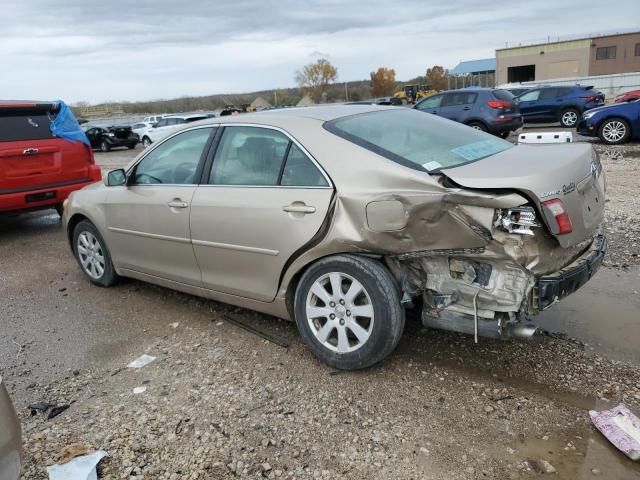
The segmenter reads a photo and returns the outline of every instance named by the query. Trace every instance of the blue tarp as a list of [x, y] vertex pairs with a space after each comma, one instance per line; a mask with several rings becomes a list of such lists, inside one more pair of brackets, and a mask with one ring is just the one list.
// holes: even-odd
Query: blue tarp
[[56, 136], [73, 142], [80, 141], [89, 146], [90, 146], [89, 140], [77, 121], [71, 110], [62, 100], [59, 100], [54, 103], [60, 104], [60, 108], [51, 124], [51, 132]]

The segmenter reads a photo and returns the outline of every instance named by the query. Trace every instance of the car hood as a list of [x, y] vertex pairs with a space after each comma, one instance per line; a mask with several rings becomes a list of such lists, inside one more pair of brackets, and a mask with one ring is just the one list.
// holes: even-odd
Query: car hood
[[[570, 234], [555, 235], [561, 246], [567, 247], [576, 245], [594, 236], [604, 219], [605, 187], [601, 165], [596, 153], [590, 145], [582, 143], [572, 143], [560, 145], [520, 145], [484, 159], [454, 168], [442, 169], [442, 173], [461, 186], [475, 189], [492, 190], [515, 190], [522, 193], [542, 212], [542, 202], [556, 198], [561, 199], [571, 219], [573, 230]], [[554, 226], [545, 218], [549, 230], [553, 232]]]
[[626, 102], [624, 103], [616, 103], [602, 106], [587, 110], [583, 113], [595, 113], [603, 111], [609, 111], [619, 109], [624, 106], [628, 104]]

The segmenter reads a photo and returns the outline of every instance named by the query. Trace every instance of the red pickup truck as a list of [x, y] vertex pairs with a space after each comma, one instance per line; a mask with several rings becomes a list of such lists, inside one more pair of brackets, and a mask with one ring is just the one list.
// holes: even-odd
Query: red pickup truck
[[[80, 189], [101, 179], [101, 170], [95, 163], [91, 147], [77, 139], [65, 138], [64, 134], [54, 134], [51, 127], [56, 117], [66, 106], [60, 102], [34, 102], [0, 101], [0, 213], [53, 208], [62, 213], [62, 203], [72, 191]], [[73, 124], [77, 125], [70, 111], [66, 111]]]

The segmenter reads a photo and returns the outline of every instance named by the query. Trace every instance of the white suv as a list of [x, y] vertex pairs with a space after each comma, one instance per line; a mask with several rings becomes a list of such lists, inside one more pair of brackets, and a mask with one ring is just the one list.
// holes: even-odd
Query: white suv
[[143, 134], [141, 139], [142, 143], [145, 148], [168, 135], [185, 124], [188, 123], [209, 118], [207, 115], [201, 114], [189, 114], [187, 115], [173, 115], [162, 118], [151, 128], [147, 129]]

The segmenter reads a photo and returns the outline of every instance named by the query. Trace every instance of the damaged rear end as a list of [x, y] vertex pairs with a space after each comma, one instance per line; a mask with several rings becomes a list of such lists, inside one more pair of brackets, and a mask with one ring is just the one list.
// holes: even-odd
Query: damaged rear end
[[590, 145], [570, 144], [559, 146], [520, 146], [462, 166], [440, 170], [440, 183], [448, 189], [443, 201], [460, 213], [465, 222], [482, 234], [487, 243], [481, 247], [407, 253], [388, 257], [388, 263], [403, 282], [403, 287], [410, 297], [420, 296], [423, 304], [422, 322], [427, 326], [469, 333], [477, 336], [530, 338], [537, 331], [535, 326], [524, 323], [528, 316], [537, 314], [578, 289], [592, 277], [600, 266], [606, 249], [606, 238], [598, 233], [604, 216], [605, 182], [599, 158]]
[[[535, 145], [514, 145], [481, 132], [428, 115], [419, 118], [404, 110], [390, 110], [351, 116], [331, 122], [325, 128], [345, 139], [407, 168], [394, 169], [388, 166], [370, 174], [360, 173], [360, 184], [371, 182], [366, 208], [367, 229], [332, 233], [344, 245], [381, 255], [401, 286], [405, 304], [422, 303], [422, 322], [427, 326], [491, 337], [530, 337], [537, 330], [524, 321], [578, 289], [593, 276], [601, 264], [606, 248], [606, 239], [598, 232], [604, 217], [605, 181], [598, 155], [589, 144]], [[348, 219], [342, 220], [341, 215], [357, 216], [362, 194], [340, 195], [335, 226], [350, 225]]]

